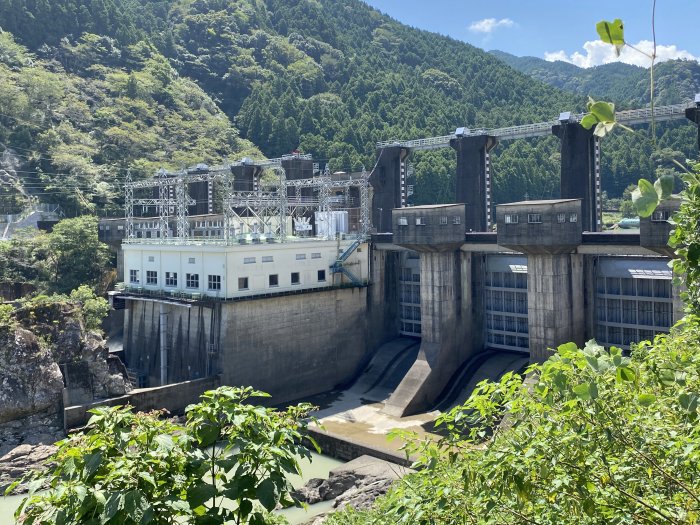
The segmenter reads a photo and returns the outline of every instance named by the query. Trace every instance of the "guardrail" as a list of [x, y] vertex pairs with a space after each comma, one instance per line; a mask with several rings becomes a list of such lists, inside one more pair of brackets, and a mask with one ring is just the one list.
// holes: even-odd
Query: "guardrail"
[[[460, 136], [479, 136], [486, 135], [496, 137], [501, 140], [510, 140], [540, 136], [545, 136], [551, 134], [551, 127], [561, 123], [557, 120], [491, 129], [478, 128], [472, 129], [464, 129]], [[377, 148], [400, 147], [416, 150], [427, 150], [448, 147], [451, 140], [457, 138], [456, 134], [409, 140], [394, 140], [377, 142]], [[685, 118], [685, 109], [695, 106], [695, 102], [688, 102], [679, 104], [655, 107], [653, 114], [654, 121], [665, 121]], [[651, 122], [652, 118], [651, 107], [621, 111], [616, 113], [617, 122], [627, 125], [637, 125]], [[570, 116], [569, 122], [580, 122], [585, 113]]]

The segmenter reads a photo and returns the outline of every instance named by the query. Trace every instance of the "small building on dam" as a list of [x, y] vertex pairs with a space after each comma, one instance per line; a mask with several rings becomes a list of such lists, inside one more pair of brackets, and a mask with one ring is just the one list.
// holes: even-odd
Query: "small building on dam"
[[672, 227], [669, 218], [680, 202], [669, 200], [649, 219], [642, 219], [640, 230], [601, 231], [599, 163], [598, 140], [575, 120], [553, 123], [562, 141], [561, 198], [492, 205], [488, 155], [499, 136], [454, 135], [445, 143], [457, 152], [456, 196], [460, 203], [425, 206], [409, 206], [405, 161], [414, 143], [381, 143], [376, 166], [371, 173], [333, 173], [319, 170], [310, 157], [298, 154], [264, 161], [245, 160], [214, 168], [202, 165], [176, 173], [161, 172], [151, 179], [126, 182], [126, 219], [102, 220], [99, 235], [116, 249], [123, 281], [112, 295], [113, 304], [124, 312], [124, 360], [143, 386], [155, 386], [217, 375], [223, 384], [248, 385], [269, 392], [278, 404], [350, 385], [368, 366], [384, 345], [402, 336], [421, 342], [415, 360], [383, 405], [387, 413], [400, 416], [433, 409], [495, 355], [506, 352], [528, 357], [531, 362], [545, 360], [558, 345], [570, 341], [582, 345], [588, 340], [623, 348], [668, 331], [683, 316], [679, 287], [673, 283], [666, 240]]

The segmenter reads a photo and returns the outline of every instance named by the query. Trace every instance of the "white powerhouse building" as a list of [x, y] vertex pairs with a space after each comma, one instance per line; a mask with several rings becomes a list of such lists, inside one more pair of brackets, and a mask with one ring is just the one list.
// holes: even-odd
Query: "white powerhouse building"
[[341, 271], [334, 276], [333, 268], [341, 255], [354, 248], [344, 263], [344, 269], [361, 282], [367, 282], [368, 272], [367, 245], [353, 240], [318, 240], [314, 239], [275, 243], [240, 245], [182, 244], [158, 244], [139, 239], [139, 243], [127, 243], [123, 244], [125, 285], [130, 289], [146, 292], [158, 291], [175, 296], [190, 294], [195, 299], [197, 294], [225, 299], [271, 293], [286, 292], [325, 287], [340, 284]]
[[[312, 162], [303, 155], [293, 155], [288, 158], [259, 161], [247, 161], [214, 168], [202, 165], [177, 173], [160, 172], [155, 178], [126, 183], [126, 222], [122, 246], [124, 290], [131, 293], [197, 299], [208, 297], [226, 299], [305, 290], [343, 285], [366, 285], [368, 278], [367, 240], [370, 225], [368, 203], [369, 193], [368, 174], [331, 174], [314, 170], [307, 173], [292, 169], [295, 165]], [[189, 215], [203, 196], [208, 202], [208, 208], [216, 220], [195, 219]], [[287, 169], [291, 174], [305, 178], [287, 178]]]

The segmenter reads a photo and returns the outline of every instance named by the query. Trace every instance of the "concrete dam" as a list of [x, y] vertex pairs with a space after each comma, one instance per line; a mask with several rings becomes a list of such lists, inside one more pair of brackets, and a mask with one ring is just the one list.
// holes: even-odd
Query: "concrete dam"
[[[589, 339], [623, 348], [665, 332], [682, 316], [682, 305], [668, 265], [669, 218], [679, 201], [667, 201], [634, 232], [603, 232], [601, 219], [599, 161], [600, 141], [571, 117], [562, 117], [547, 128], [562, 140], [561, 199], [492, 205], [488, 154], [496, 141], [519, 137], [523, 130], [464, 130], [427, 142], [379, 143], [376, 167], [369, 173], [334, 173], [320, 169], [310, 156], [298, 154], [262, 161], [247, 160], [216, 167], [201, 165], [177, 173], [161, 172], [152, 179], [127, 183], [126, 218], [101, 220], [100, 237], [117, 251], [121, 284], [110, 299], [123, 318], [123, 360], [140, 387], [151, 387], [216, 376], [222, 384], [248, 384], [271, 393], [278, 404], [341, 388], [352, 390], [358, 398], [384, 403], [384, 412], [396, 417], [449, 408], [466, 399], [477, 382], [546, 358], [555, 346], [571, 340], [581, 345]], [[457, 153], [456, 204], [407, 207], [406, 160], [412, 149], [450, 147]], [[679, 113], [696, 123], [700, 102]]]

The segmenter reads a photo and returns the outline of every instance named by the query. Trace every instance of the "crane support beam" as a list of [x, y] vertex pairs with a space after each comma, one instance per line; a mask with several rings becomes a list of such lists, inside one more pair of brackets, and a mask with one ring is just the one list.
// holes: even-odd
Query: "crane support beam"
[[[459, 136], [456, 134], [410, 140], [394, 140], [378, 142], [376, 148], [381, 149], [395, 147], [407, 148], [415, 151], [436, 149], [450, 147], [451, 140], [464, 136], [480, 136], [484, 135], [496, 137], [500, 141], [551, 135], [553, 126], [562, 124], [557, 120], [491, 129], [477, 128], [473, 129], [461, 128]], [[655, 107], [653, 114], [653, 119], [658, 122], [681, 119], [686, 118], [686, 110], [696, 108], [696, 102], [688, 102], [679, 104]], [[616, 113], [617, 122], [630, 126], [649, 123], [653, 120], [651, 108], [636, 109], [620, 111]], [[570, 116], [569, 122], [580, 122], [585, 113]]]

